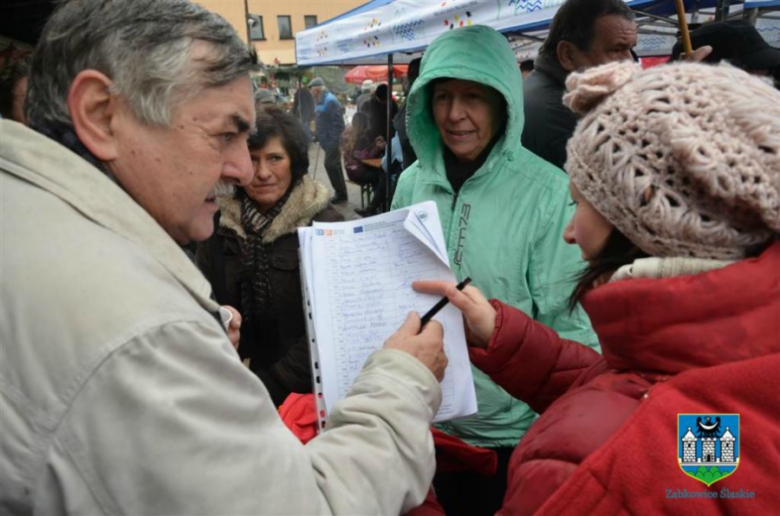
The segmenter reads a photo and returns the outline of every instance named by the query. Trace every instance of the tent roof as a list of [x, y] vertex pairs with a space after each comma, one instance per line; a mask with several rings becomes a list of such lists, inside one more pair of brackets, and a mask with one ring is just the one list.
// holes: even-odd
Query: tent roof
[[[311, 29], [296, 34], [296, 53], [298, 66], [315, 66], [329, 64], [377, 64], [385, 62], [387, 54], [394, 53], [394, 62], [408, 62], [411, 58], [408, 54], [422, 51], [440, 34], [454, 28], [475, 24], [489, 25], [502, 32], [535, 36], [543, 39], [553, 17], [564, 0], [441, 0], [421, 2], [417, 0], [373, 0], [342, 15]], [[641, 20], [643, 13], [666, 17], [676, 14], [675, 0], [626, 0], [627, 4], [637, 12]], [[717, 0], [684, 0], [688, 12], [715, 7]], [[767, 7], [780, 4], [780, 0], [748, 0], [748, 5], [755, 7]], [[732, 4], [741, 6], [744, 0], [731, 0]]]

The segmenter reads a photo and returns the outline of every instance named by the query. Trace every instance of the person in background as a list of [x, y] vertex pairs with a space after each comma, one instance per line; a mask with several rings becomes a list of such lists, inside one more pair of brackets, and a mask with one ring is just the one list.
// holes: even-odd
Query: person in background
[[331, 199], [332, 204], [343, 204], [347, 202], [348, 198], [344, 174], [342, 170], [339, 143], [342, 134], [345, 128], [342, 106], [334, 95], [326, 89], [323, 79], [318, 77], [309, 82], [309, 88], [316, 102], [316, 134], [319, 144], [325, 152], [324, 165], [335, 194]]
[[529, 59], [521, 62], [520, 64], [520, 68], [523, 80], [527, 79], [534, 70], [534, 61]]
[[12, 120], [25, 124], [26, 120], [24, 112], [24, 108], [28, 82], [28, 78], [32, 54], [27, 54], [22, 57], [14, 60], [10, 60], [0, 71], [0, 117]]
[[[761, 36], [757, 29], [748, 20], [728, 20], [728, 21], [708, 23], [691, 32], [691, 41], [693, 48], [697, 49], [704, 46], [711, 46], [712, 52], [702, 62], [715, 64], [724, 61], [753, 75], [766, 76], [771, 76], [780, 65], [780, 50], [771, 47]], [[671, 61], [678, 61], [683, 53], [682, 44], [678, 42], [673, 49]]]
[[[355, 209], [355, 212], [362, 217], [372, 216], [386, 211], [386, 205], [388, 198], [387, 191], [392, 196], [397, 179], [402, 171], [403, 159], [403, 154], [398, 134], [397, 132], [392, 140], [392, 159], [389, 161], [388, 150], [388, 146], [384, 144], [384, 140], [380, 137], [378, 137], [377, 145], [382, 151], [380, 175], [374, 187], [375, 189], [368, 206], [360, 209]], [[388, 183], [388, 174], [389, 176], [389, 186]]]
[[374, 82], [370, 79], [365, 79], [361, 85], [360, 94], [357, 98], [355, 103], [358, 111], [360, 111], [363, 105], [370, 100], [373, 94], [375, 87]]
[[[380, 136], [387, 140], [388, 112], [388, 102], [391, 102], [390, 122], [394, 119], [398, 111], [398, 107], [394, 99], [392, 98], [387, 84], [383, 83], [377, 86], [370, 100], [364, 106], [364, 111], [369, 115], [369, 125], [368, 134], [370, 138], [374, 139]], [[391, 123], [390, 132], [390, 139], [396, 133]]]
[[497, 300], [488, 301], [476, 287], [460, 292], [451, 284], [420, 282], [414, 286], [425, 293], [444, 294], [465, 313], [472, 361], [511, 394], [530, 403], [541, 415], [515, 450], [509, 468], [509, 485], [501, 514], [679, 514], [682, 500], [669, 499], [668, 491], [702, 492], [703, 484], [679, 471], [678, 414], [741, 414], [741, 428], [730, 429], [739, 440], [739, 467], [733, 476], [722, 479], [710, 493], [754, 492], [741, 500], [716, 495], [696, 500], [696, 514], [769, 514], [780, 504], [776, 482], [780, 453], [780, 413], [777, 409], [777, 375], [780, 359], [780, 92], [737, 68], [678, 64], [645, 70], [633, 63], [613, 63], [569, 77], [566, 103], [583, 116], [570, 142], [567, 164], [576, 211], [562, 235], [566, 242], [578, 246], [587, 262], [571, 301], [582, 301], [598, 335], [605, 355], [564, 337], [527, 314]]
[[404, 85], [405, 96], [406, 98], [400, 108], [394, 120], [394, 124], [398, 135], [403, 155], [403, 163], [402, 170], [405, 170], [415, 162], [417, 158], [408, 136], [406, 114], [407, 114], [408, 96], [415, 82], [419, 75], [420, 65], [422, 58], [416, 58], [409, 63], [407, 75]]
[[[437, 204], [453, 272], [460, 281], [468, 277], [488, 295], [501, 298], [569, 337], [598, 347], [586, 316], [579, 307], [570, 312], [567, 302], [574, 285], [572, 278], [582, 264], [579, 254], [558, 237], [572, 213], [565, 174], [518, 144], [523, 127], [523, 85], [516, 59], [505, 37], [485, 25], [458, 29], [437, 38], [425, 52], [419, 76], [409, 96], [407, 111], [408, 131], [418, 161], [400, 175], [392, 204], [393, 210], [432, 199]], [[495, 451], [498, 457], [497, 475], [490, 477], [469, 473], [438, 473], [433, 485], [448, 515], [493, 515], [500, 508], [506, 485], [506, 467], [513, 449], [535, 418], [533, 410], [504, 391], [482, 372], [474, 370], [479, 416], [446, 423], [439, 428], [475, 446]]]
[[[363, 112], [357, 112], [353, 116], [351, 125], [344, 132], [341, 139], [342, 158], [347, 176], [353, 182], [360, 185], [370, 184], [373, 191], [372, 201], [385, 190], [381, 184], [384, 179], [384, 175], [381, 168], [371, 166], [363, 162], [363, 160], [381, 158], [385, 148], [385, 140], [381, 137], [377, 137], [372, 141], [367, 133], [368, 125], [368, 115]], [[363, 217], [377, 212], [372, 209], [368, 208], [354, 210]]]
[[567, 0], [556, 13], [551, 23], [549, 33], [534, 63], [534, 70], [524, 82], [525, 125], [521, 140], [524, 147], [561, 169], [566, 160], [566, 143], [573, 133], [577, 120], [575, 116], [562, 102], [566, 78], [570, 73], [605, 63], [632, 59], [631, 50], [637, 43], [637, 29], [633, 12], [623, 0]]
[[257, 115], [256, 133], [250, 136], [248, 143], [255, 175], [250, 184], [237, 190], [235, 197], [219, 197], [220, 214], [219, 225], [213, 237], [198, 246], [197, 259], [200, 269], [211, 283], [217, 302], [235, 307], [243, 317], [239, 354], [243, 360], [249, 360], [249, 367], [262, 381], [277, 406], [281, 405], [290, 393], [307, 393], [312, 391], [312, 377], [300, 280], [297, 229], [314, 221], [329, 222], [340, 221], [344, 218], [330, 205], [327, 187], [307, 176], [309, 162], [306, 135], [296, 118], [275, 107], [267, 107]]
[[283, 424], [264, 384], [242, 364], [222, 325], [209, 283], [179, 246], [211, 237], [218, 194], [249, 186], [255, 175], [246, 142], [256, 119], [250, 73], [257, 61], [227, 20], [187, 0], [73, 0], [61, 3], [44, 28], [32, 61], [25, 115], [30, 127], [6, 119], [0, 120], [0, 223], [2, 272], [0, 342], [0, 514], [402, 514], [423, 502], [435, 468], [429, 425], [441, 402], [440, 380], [446, 367], [441, 326], [434, 321], [422, 327], [415, 313], [368, 360], [349, 393], [329, 414], [328, 430], [304, 447]]
[[269, 89], [260, 88], [255, 91], [254, 95], [255, 101], [255, 105], [258, 110], [266, 109], [270, 106], [276, 106], [275, 95]]
[[310, 142], [312, 141], [311, 124], [315, 119], [316, 113], [316, 103], [309, 89], [305, 86], [306, 78], [300, 80], [299, 86], [294, 95], [292, 111], [301, 123], [308, 137]]

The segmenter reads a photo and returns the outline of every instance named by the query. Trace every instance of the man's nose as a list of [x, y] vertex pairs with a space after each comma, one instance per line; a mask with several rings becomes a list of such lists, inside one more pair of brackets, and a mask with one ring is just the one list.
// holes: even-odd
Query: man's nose
[[235, 151], [226, 162], [223, 169], [223, 177], [235, 180], [241, 186], [247, 186], [252, 180], [255, 173], [250, 154], [248, 148], [242, 146]]

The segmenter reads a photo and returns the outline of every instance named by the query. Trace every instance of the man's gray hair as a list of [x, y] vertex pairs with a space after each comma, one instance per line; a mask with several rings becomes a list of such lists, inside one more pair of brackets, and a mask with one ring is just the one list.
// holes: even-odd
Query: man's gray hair
[[[34, 55], [30, 76], [26, 112], [30, 125], [41, 126], [56, 124], [73, 125], [67, 105], [68, 90], [77, 74], [85, 70], [97, 70], [112, 80], [111, 92], [120, 96], [128, 105], [138, 119], [152, 125], [170, 125], [174, 105], [196, 95], [204, 88], [220, 86], [247, 75], [257, 62], [255, 54], [244, 44], [230, 24], [223, 18], [187, 0], [69, 0], [58, 8], [46, 25]], [[203, 48], [193, 52], [195, 42], [204, 42]]]

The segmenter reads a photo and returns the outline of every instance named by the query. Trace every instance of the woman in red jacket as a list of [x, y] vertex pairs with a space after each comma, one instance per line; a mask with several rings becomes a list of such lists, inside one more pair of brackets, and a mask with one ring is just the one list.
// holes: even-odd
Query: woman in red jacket
[[[571, 299], [582, 303], [601, 342], [603, 357], [584, 345], [565, 340], [527, 315], [496, 300], [487, 301], [474, 286], [460, 293], [449, 283], [416, 282], [417, 290], [445, 295], [462, 310], [468, 326], [471, 361], [510, 393], [531, 406], [541, 415], [515, 450], [509, 466], [508, 487], [501, 514], [593, 514], [640, 513], [711, 514], [727, 512], [769, 513], [780, 507], [780, 415], [777, 378], [780, 365], [780, 93], [762, 81], [732, 67], [680, 64], [642, 71], [632, 63], [614, 63], [571, 76], [565, 102], [583, 116], [569, 145], [567, 165], [576, 212], [564, 234], [565, 241], [579, 246], [588, 264]], [[678, 464], [677, 413], [709, 414], [741, 413], [739, 467], [712, 488], [683, 473]]]

